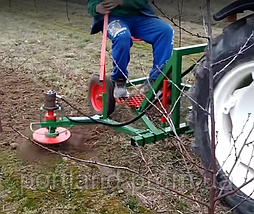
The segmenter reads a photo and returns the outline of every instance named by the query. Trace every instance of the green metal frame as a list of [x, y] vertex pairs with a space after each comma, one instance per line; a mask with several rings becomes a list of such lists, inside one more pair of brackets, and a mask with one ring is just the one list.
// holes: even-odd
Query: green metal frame
[[[200, 44], [202, 45], [197, 45], [178, 48], [173, 48], [173, 53], [171, 58], [164, 67], [163, 72], [165, 74], [160, 74], [156, 80], [153, 85], [153, 90], [157, 93], [161, 88], [166, 75], [168, 77], [172, 76], [171, 81], [173, 82], [172, 86], [171, 103], [170, 109], [172, 109], [172, 105], [174, 105], [174, 110], [172, 114], [172, 120], [174, 124], [176, 130], [178, 134], [190, 132], [190, 128], [184, 123], [180, 124], [180, 102], [177, 101], [180, 95], [179, 88], [183, 88], [184, 85], [185, 90], [188, 90], [191, 86], [182, 84], [181, 80], [182, 64], [182, 57], [186, 55], [194, 54], [203, 52], [207, 44]], [[143, 145], [160, 140], [167, 138], [169, 134], [174, 134], [170, 126], [163, 126], [159, 129], [152, 123], [146, 115], [145, 115], [140, 118], [146, 127], [146, 129], [140, 129], [134, 128], [130, 126], [109, 126], [117, 131], [125, 133], [132, 136], [130, 141], [135, 142], [139, 145]], [[107, 94], [103, 93], [103, 116], [95, 115], [92, 117], [75, 117], [67, 118], [65, 117], [61, 118], [57, 121], [45, 121], [38, 123], [31, 123], [31, 131], [34, 125], [38, 125], [41, 127], [47, 127], [51, 130], [57, 127], [63, 127], [70, 128], [76, 125], [87, 125], [96, 124], [96, 120], [103, 123], [118, 124], [118, 122], [110, 120], [107, 116], [107, 108], [106, 106]], [[137, 115], [140, 115], [148, 106], [155, 96], [151, 88], [145, 96], [149, 99], [144, 99], [139, 108], [134, 110]], [[142, 84], [147, 78], [138, 78], [130, 81], [127, 86]]]

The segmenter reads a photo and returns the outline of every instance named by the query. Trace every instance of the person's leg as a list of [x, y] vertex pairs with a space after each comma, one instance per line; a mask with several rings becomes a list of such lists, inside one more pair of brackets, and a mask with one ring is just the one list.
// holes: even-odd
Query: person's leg
[[113, 63], [114, 69], [111, 76], [112, 80], [119, 79], [126, 79], [127, 76], [128, 78], [128, 72], [127, 67], [130, 60], [130, 49], [133, 44], [133, 42], [131, 38], [131, 35], [127, 21], [125, 21], [123, 17], [110, 16], [109, 19], [108, 33], [108, 37], [112, 42], [112, 53]]
[[153, 50], [154, 61], [153, 62], [153, 67], [149, 74], [150, 78], [150, 80], [154, 80], [158, 77], [160, 73], [157, 68], [157, 66], [162, 69], [165, 63], [171, 56], [173, 48], [173, 42], [174, 32], [171, 26], [166, 22], [158, 18], [152, 17], [143, 16], [139, 17], [136, 17], [135, 28], [133, 26], [132, 32], [133, 36], [137, 38], [139, 38], [148, 43], [152, 44]]
[[113, 80], [114, 84], [114, 97], [117, 98], [123, 98], [128, 97], [129, 93], [126, 89], [126, 79], [128, 76], [128, 72], [127, 67], [130, 60], [130, 49], [133, 43], [127, 20], [124, 20], [124, 17], [109, 16], [109, 23], [107, 33], [108, 33], [108, 37], [112, 42], [112, 52], [113, 64], [114, 68], [111, 75], [111, 79]]

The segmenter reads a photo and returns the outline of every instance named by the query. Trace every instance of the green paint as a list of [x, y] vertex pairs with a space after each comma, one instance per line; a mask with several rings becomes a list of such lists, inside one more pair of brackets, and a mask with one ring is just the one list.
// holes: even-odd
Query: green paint
[[147, 79], [146, 77], [141, 77], [143, 78], [139, 78], [131, 80], [130, 81], [126, 83], [126, 87], [129, 87], [133, 85], [139, 85], [145, 82]]
[[108, 111], [107, 106], [107, 93], [103, 93], [102, 95], [103, 103], [103, 119], [106, 119], [108, 115], [107, 114], [107, 109]]
[[172, 92], [171, 99], [172, 103], [170, 108], [174, 110], [172, 114], [172, 119], [175, 127], [178, 128], [179, 128], [180, 120], [180, 100], [178, 100], [179, 95], [180, 97], [180, 93], [179, 89], [181, 85], [181, 78], [182, 60], [182, 56], [178, 53], [179, 52], [175, 50], [174, 49], [172, 59], [173, 57], [172, 76], [172, 82], [174, 83], [172, 86]]

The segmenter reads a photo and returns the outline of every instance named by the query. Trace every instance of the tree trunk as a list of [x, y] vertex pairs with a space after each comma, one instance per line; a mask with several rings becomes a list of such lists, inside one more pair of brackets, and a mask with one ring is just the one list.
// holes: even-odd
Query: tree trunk
[[1, 107], [0, 110], [0, 133], [2, 133], [3, 129], [2, 129], [1, 116]]

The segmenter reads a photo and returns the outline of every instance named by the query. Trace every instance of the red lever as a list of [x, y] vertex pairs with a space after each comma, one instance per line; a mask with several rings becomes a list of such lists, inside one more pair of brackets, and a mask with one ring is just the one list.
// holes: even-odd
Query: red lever
[[107, 37], [107, 32], [108, 26], [109, 14], [105, 14], [104, 17], [103, 34], [101, 50], [100, 68], [100, 78], [99, 78], [102, 83], [103, 81], [103, 92], [105, 92], [105, 82], [106, 70], [105, 66], [106, 68], [106, 53]]
[[[168, 87], [168, 83], [167, 79], [164, 79], [163, 82], [163, 91], [162, 104], [165, 109], [167, 109], [168, 106], [167, 101], [167, 95]], [[166, 118], [163, 116], [162, 115], [161, 121], [162, 123], [166, 123]]]

